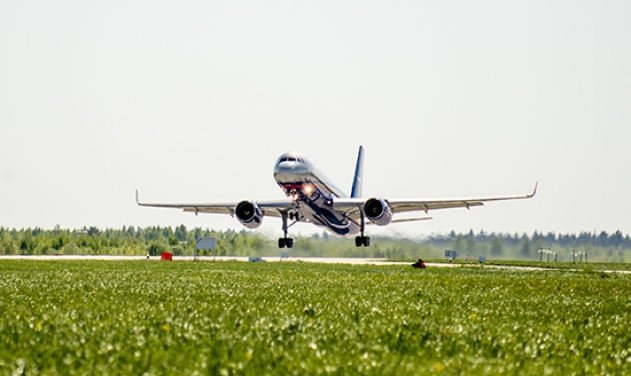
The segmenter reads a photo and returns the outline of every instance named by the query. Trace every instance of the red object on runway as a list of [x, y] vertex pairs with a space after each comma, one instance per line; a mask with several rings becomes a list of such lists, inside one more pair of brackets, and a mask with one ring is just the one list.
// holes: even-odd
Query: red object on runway
[[161, 256], [161, 260], [168, 261], [172, 261], [172, 253], [166, 252], [162, 252]]

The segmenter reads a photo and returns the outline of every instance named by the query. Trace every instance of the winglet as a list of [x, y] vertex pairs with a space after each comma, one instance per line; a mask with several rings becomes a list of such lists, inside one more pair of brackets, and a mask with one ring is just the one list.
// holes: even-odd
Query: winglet
[[140, 205], [138, 191], [138, 190], [137, 188], [135, 192], [135, 196], [136, 204], [139, 205]]
[[538, 186], [538, 181], [537, 181], [534, 188], [532, 193], [528, 195], [528, 198], [534, 197], [536, 195]]
[[362, 194], [362, 190], [363, 184], [362, 185], [363, 175], [364, 148], [360, 144], [358, 155], [356, 166], [350, 198], [360, 198]]

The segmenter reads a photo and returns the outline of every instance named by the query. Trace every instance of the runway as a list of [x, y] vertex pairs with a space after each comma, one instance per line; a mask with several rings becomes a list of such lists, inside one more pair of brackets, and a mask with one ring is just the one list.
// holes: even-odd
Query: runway
[[[161, 261], [161, 256], [129, 256], [107, 255], [0, 255], [0, 260], [23, 260], [56, 261], [73, 261], [88, 260], [111, 261]], [[340, 257], [299, 257], [281, 258], [277, 256], [264, 257], [259, 257], [266, 262], [297, 262], [314, 263], [337, 264], [370, 265], [411, 265], [412, 262], [389, 261], [384, 258], [362, 258]], [[198, 256], [196, 260], [202, 262], [219, 262], [226, 261], [249, 262], [250, 256]], [[173, 256], [172, 260], [178, 262], [194, 262], [194, 256]], [[427, 266], [436, 267], [454, 267], [460, 264], [436, 263], [426, 263]]]
[[[85, 261], [89, 260], [100, 261], [147, 261], [152, 262], [161, 261], [161, 256], [128, 256], [106, 255], [0, 255], [0, 260], [22, 260], [45, 261]], [[337, 264], [366, 265], [406, 265], [410, 266], [413, 262], [390, 261], [384, 258], [362, 258], [340, 257], [299, 257], [281, 258], [277, 256], [269, 257], [259, 257], [266, 262], [295, 262]], [[544, 268], [533, 266], [516, 266], [481, 264], [473, 263], [469, 264], [453, 263], [426, 263], [426, 267], [448, 268], [461, 267], [492, 269], [520, 271], [555, 271], [580, 272], [585, 270], [579, 269], [566, 269]], [[199, 262], [249, 262], [251, 257], [245, 256], [199, 256], [195, 259]], [[172, 260], [176, 262], [194, 262], [194, 256], [173, 256]], [[608, 273], [631, 274], [630, 270], [600, 270], [600, 272]]]
[[[52, 261], [68, 261], [89, 260], [112, 261], [161, 261], [161, 256], [128, 256], [106, 255], [0, 255], [0, 260], [29, 260]], [[266, 262], [305, 262], [316, 263], [339, 264], [376, 265], [401, 265], [412, 264], [409, 262], [393, 262], [386, 259], [370, 258], [347, 258], [339, 257], [335, 258], [325, 257], [296, 257], [284, 258], [276, 257], [259, 257]], [[246, 256], [198, 256], [195, 260], [206, 262], [236, 261], [241, 262], [246, 262], [250, 261], [250, 257]], [[173, 256], [172, 261], [186, 261], [190, 262], [194, 261], [194, 256]], [[435, 264], [439, 266], [444, 264]]]

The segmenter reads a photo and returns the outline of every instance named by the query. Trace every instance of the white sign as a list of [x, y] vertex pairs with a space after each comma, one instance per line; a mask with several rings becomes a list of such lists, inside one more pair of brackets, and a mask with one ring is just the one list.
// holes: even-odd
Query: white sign
[[449, 250], [445, 250], [445, 255], [444, 257], [448, 259], [454, 259], [459, 256], [457, 251]]
[[196, 240], [196, 249], [210, 249], [214, 250], [216, 247], [216, 238], [201, 238]]

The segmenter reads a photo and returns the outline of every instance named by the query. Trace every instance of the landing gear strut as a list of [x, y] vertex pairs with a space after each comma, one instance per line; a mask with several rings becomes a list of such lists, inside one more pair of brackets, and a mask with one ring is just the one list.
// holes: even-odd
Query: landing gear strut
[[370, 237], [365, 236], [364, 232], [365, 228], [365, 219], [363, 211], [361, 211], [360, 214], [360, 236], [356, 237], [355, 242], [357, 247], [365, 246], [366, 247], [370, 246]]
[[284, 237], [279, 239], [278, 244], [279, 248], [293, 248], [294, 243], [294, 239], [286, 237], [288, 236], [288, 227], [289, 227], [287, 223], [288, 217], [288, 213], [286, 212], [282, 212], [282, 228], [284, 235]]

